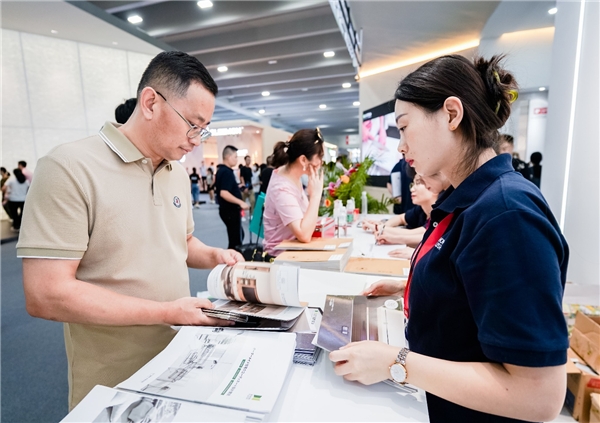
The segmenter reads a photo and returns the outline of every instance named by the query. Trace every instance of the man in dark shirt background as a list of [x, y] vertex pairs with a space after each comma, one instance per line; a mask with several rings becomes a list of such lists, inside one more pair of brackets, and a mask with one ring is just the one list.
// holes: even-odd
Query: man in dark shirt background
[[514, 150], [514, 139], [512, 135], [506, 134], [501, 134], [499, 145], [499, 154], [507, 153], [511, 155], [512, 159], [512, 165], [515, 171], [521, 173], [526, 179], [531, 180], [531, 172], [528, 166], [525, 162], [521, 160], [513, 154]]
[[241, 224], [241, 219], [240, 210], [249, 208], [248, 204], [242, 200], [242, 195], [239, 187], [235, 179], [233, 169], [237, 163], [237, 148], [233, 146], [229, 145], [224, 148], [222, 155], [223, 163], [218, 165], [215, 180], [215, 192], [219, 208], [219, 215], [227, 228], [228, 240], [228, 248], [233, 249], [242, 244], [243, 234]]
[[200, 177], [197, 173], [196, 167], [192, 167], [192, 172], [189, 176], [191, 184], [191, 191], [193, 207], [198, 209], [200, 206], [200, 192], [199, 185]]
[[272, 164], [272, 156], [268, 156], [266, 160], [266, 166], [261, 172], [260, 176], [260, 180], [261, 184], [260, 189], [261, 192], [266, 194], [267, 190], [274, 168]]
[[390, 181], [388, 184], [388, 189], [393, 197], [392, 184], [391, 182], [394, 177], [394, 173], [400, 172], [400, 192], [401, 194], [399, 198], [394, 198], [393, 213], [396, 214], [402, 214], [414, 207], [412, 200], [410, 189], [411, 184], [413, 181], [414, 172], [407, 172], [408, 164], [403, 157], [399, 162], [394, 166], [390, 174]]
[[246, 164], [240, 168], [240, 179], [242, 187], [242, 198], [245, 202], [248, 199], [250, 203], [250, 215], [254, 207], [255, 201], [255, 197], [254, 192], [252, 186], [252, 170], [250, 166], [251, 164], [251, 158], [248, 154], [244, 159]]

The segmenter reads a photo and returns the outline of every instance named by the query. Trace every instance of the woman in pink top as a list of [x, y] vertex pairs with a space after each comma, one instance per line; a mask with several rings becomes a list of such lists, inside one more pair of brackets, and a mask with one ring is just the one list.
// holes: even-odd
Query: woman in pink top
[[[273, 165], [277, 168], [273, 172], [267, 192], [264, 211], [264, 247], [269, 254], [276, 255], [280, 252], [273, 248], [284, 240], [296, 239], [302, 242], [310, 242], [318, 217], [318, 212], [323, 190], [323, 175], [321, 169], [323, 154], [323, 139], [318, 128], [316, 130], [308, 129], [302, 129], [295, 133], [289, 141], [277, 143], [274, 148], [273, 159]], [[309, 178], [307, 189], [308, 198], [304, 192], [300, 179], [305, 173]]]

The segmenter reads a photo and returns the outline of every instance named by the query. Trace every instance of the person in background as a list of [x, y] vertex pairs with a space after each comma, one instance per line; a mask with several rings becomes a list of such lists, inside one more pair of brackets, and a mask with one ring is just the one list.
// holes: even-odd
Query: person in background
[[11, 174], [7, 170], [5, 167], [0, 167], [1, 178], [0, 183], [0, 189], [2, 192], [2, 199], [3, 207], [6, 213], [10, 220], [13, 220], [9, 210], [7, 206], [5, 205], [4, 200], [4, 190], [2, 189], [7, 181]]
[[541, 188], [541, 176], [542, 168], [541, 164], [542, 158], [542, 154], [539, 152], [533, 152], [530, 157], [530, 163], [531, 181], [539, 188]]
[[266, 158], [266, 167], [261, 170], [260, 177], [261, 184], [260, 191], [266, 194], [274, 168], [273, 165], [273, 156], [271, 155]]
[[[450, 186], [450, 181], [440, 173], [427, 177], [415, 174], [414, 178], [418, 178], [420, 182], [419, 193], [424, 188], [432, 194], [423, 199], [423, 197], [426, 193], [421, 192], [421, 197], [415, 205], [405, 213], [391, 217], [387, 222], [371, 222], [367, 221], [362, 227], [368, 231], [370, 226], [375, 235], [376, 242], [379, 244], [405, 244], [410, 247], [414, 248], [421, 242], [433, 205], [439, 196]], [[411, 200], [415, 199], [414, 194], [415, 183], [411, 183]], [[413, 168], [407, 167], [407, 173], [413, 178], [414, 172]], [[401, 228], [398, 226], [406, 226], [406, 228]]]
[[237, 148], [228, 144], [223, 150], [222, 154], [223, 164], [218, 165], [215, 181], [215, 190], [217, 201], [219, 205], [219, 216], [224, 223], [227, 229], [228, 239], [228, 248], [233, 249], [241, 245], [243, 238], [243, 230], [241, 226], [241, 210], [247, 210], [250, 206], [243, 200], [239, 185], [235, 179], [234, 170], [237, 163]]
[[212, 167], [208, 167], [207, 170], [207, 188], [211, 204], [215, 204], [214, 193], [215, 176]]
[[8, 179], [2, 188], [3, 198], [3, 205], [7, 210], [8, 216], [14, 220], [10, 229], [16, 232], [20, 231], [23, 210], [27, 193], [30, 185], [30, 183], [25, 177], [20, 168], [15, 168], [13, 171], [13, 177]]
[[255, 202], [255, 198], [252, 181], [252, 174], [253, 172], [250, 166], [251, 162], [251, 157], [247, 154], [244, 159], [245, 165], [240, 165], [240, 181], [241, 185], [242, 199], [249, 202], [250, 206], [250, 215], [252, 214]]
[[252, 165], [252, 177], [251, 181], [255, 199], [260, 193], [260, 188], [261, 184], [260, 179], [260, 170], [259, 165], [255, 163], [255, 164]]
[[32, 182], [33, 176], [33, 172], [32, 172], [28, 169], [27, 168], [27, 162], [22, 160], [18, 162], [18, 168], [29, 182], [30, 183]]
[[344, 167], [343, 162], [343, 156], [338, 156], [336, 159], [335, 168], [342, 172], [346, 172], [347, 169]]
[[406, 163], [405, 159], [401, 158], [397, 164], [392, 169], [390, 176], [390, 182], [387, 183], [388, 192], [393, 196], [392, 180], [398, 172], [400, 175], [400, 197], [393, 198], [394, 203], [393, 206], [393, 214], [399, 215], [409, 210], [414, 207], [411, 198], [410, 186], [413, 181], [414, 172]]
[[515, 157], [514, 148], [514, 139], [512, 135], [506, 134], [501, 134], [499, 142], [499, 154], [507, 153], [511, 155], [512, 159], [512, 165], [515, 171], [519, 172], [522, 176], [531, 181], [531, 174], [530, 170], [525, 162], [519, 159], [517, 154]]
[[201, 186], [200, 188], [201, 192], [206, 192], [208, 191], [207, 182], [207, 169], [205, 165], [204, 161], [201, 161], [200, 171], [201, 181]]
[[[411, 196], [415, 207], [405, 214], [405, 221], [403, 222], [407, 227], [416, 225], [420, 233], [419, 238], [417, 242], [406, 242], [407, 247], [393, 250], [388, 253], [391, 257], [406, 259], [410, 259], [415, 249], [421, 241], [428, 224], [430, 214], [434, 205], [438, 198], [438, 194], [427, 188], [424, 178], [419, 175], [415, 175], [411, 188]], [[420, 210], [419, 215], [413, 217], [409, 212], [416, 209]], [[381, 236], [380, 239], [385, 241], [379, 243], [392, 243], [387, 241], [389, 239]]]
[[[274, 256], [279, 253], [273, 248], [284, 240], [296, 239], [302, 242], [309, 242], [312, 237], [317, 221], [319, 207], [323, 191], [323, 175], [321, 167], [324, 153], [322, 136], [318, 129], [303, 129], [296, 132], [289, 141], [275, 144], [272, 163], [276, 168], [272, 174], [266, 196], [264, 212], [264, 247], [269, 254]], [[307, 193], [305, 193], [301, 181], [301, 175], [309, 175]]]
[[193, 167], [192, 172], [189, 176], [190, 181], [191, 185], [191, 189], [192, 203], [194, 208], [200, 208], [200, 190], [199, 186], [200, 182], [200, 178], [195, 167]]
[[398, 149], [420, 175], [444, 174], [451, 183], [431, 213], [431, 223], [413, 259], [408, 281], [380, 281], [367, 288], [364, 295], [404, 295], [408, 348], [399, 348], [376, 341], [355, 342], [329, 354], [337, 375], [366, 384], [372, 384], [390, 378], [397, 384], [409, 383], [426, 391], [430, 422], [487, 422], [552, 421], [563, 407], [566, 388], [566, 362], [569, 343], [566, 323], [562, 311], [562, 298], [567, 275], [568, 247], [557, 223], [540, 191], [514, 171], [509, 154], [497, 155], [493, 149], [498, 140], [498, 129], [504, 125], [510, 115], [511, 103], [517, 96], [515, 78], [500, 65], [501, 57], [469, 59], [459, 55], [448, 55], [429, 61], [407, 76], [396, 89], [395, 117], [401, 136]]
[[122, 124], [126, 123], [132, 114], [135, 109], [137, 102], [137, 98], [134, 97], [127, 100], [123, 103], [118, 106], [115, 110], [115, 119], [117, 123]]
[[171, 326], [188, 325], [229, 326], [228, 321], [207, 317], [201, 309], [213, 307], [211, 301], [190, 296], [189, 267], [210, 269], [219, 264], [233, 265], [244, 258], [237, 252], [207, 246], [195, 237], [189, 177], [179, 160], [211, 135], [207, 128], [214, 111], [217, 86], [205, 67], [195, 58], [183, 52], [171, 51], [160, 53], [152, 59], [143, 74], [137, 90], [138, 105], [127, 122], [119, 127], [107, 121], [97, 135], [56, 147], [38, 161], [34, 180], [28, 194], [16, 255], [23, 258], [23, 282], [27, 312], [32, 316], [65, 323], [64, 335], [68, 364], [70, 410], [96, 385], [114, 386], [132, 375], [167, 346], [176, 333]]

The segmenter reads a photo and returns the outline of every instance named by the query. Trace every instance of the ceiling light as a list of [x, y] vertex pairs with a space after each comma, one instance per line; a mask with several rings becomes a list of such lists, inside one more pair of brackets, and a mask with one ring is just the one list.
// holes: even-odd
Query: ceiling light
[[268, 91], [264, 91], [260, 94], [264, 97], [266, 97], [270, 95], [270, 92]]
[[130, 23], [134, 24], [141, 23], [143, 20], [140, 16], [136, 15], [134, 15], [127, 18], [127, 19]]
[[344, 88], [349, 88], [351, 87], [351, 83], [343, 83], [342, 86]]
[[539, 91], [544, 91], [547, 89], [545, 87], [541, 87], [540, 86]]
[[354, 106], [360, 106], [360, 101], [355, 101], [351, 104]]
[[118, 42], [114, 41], [111, 43], [114, 45], [118, 45]]
[[304, 92], [308, 91], [308, 88], [303, 88], [300, 90]]
[[328, 58], [333, 57], [335, 56], [335, 52], [333, 51], [328, 51], [323, 53], [324, 57]]
[[343, 131], [345, 132], [354, 132], [357, 130], [354, 128], [348, 128]]
[[550, 9], [549, 8], [548, 13], [551, 15], [553, 15], [557, 13], [557, 7], [554, 7]]
[[265, 114], [266, 110], [265, 112], [265, 109], [261, 109], [257, 112], [260, 114]]
[[220, 66], [216, 69], [220, 72], [226, 72], [228, 69], [228, 67], [223, 65], [224, 66]]
[[207, 0], [202, 0], [197, 2], [198, 7], [199, 7], [202, 9], [209, 8], [213, 7], [213, 3], [211, 1]]
[[319, 109], [326, 109], [327, 106], [325, 104], [321, 104], [320, 106], [319, 104]]
[[270, 60], [269, 59], [268, 64], [273, 65], [271, 64], [276, 64], [277, 62], [277, 60]]
[[51, 29], [53, 30], [49, 31], [53, 34], [57, 34], [59, 32], [56, 30]]
[[430, 60], [440, 56], [451, 54], [460, 51], [465, 50], [479, 46], [479, 38], [462, 44], [453, 46], [446, 49], [436, 51], [423, 55], [407, 59], [396, 63], [360, 73], [358, 77], [362, 78], [370, 76], [395, 69]]

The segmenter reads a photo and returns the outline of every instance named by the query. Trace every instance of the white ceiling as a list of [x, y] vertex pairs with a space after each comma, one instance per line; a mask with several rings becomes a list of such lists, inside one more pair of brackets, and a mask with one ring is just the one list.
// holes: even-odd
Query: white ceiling
[[[211, 71], [220, 89], [214, 120], [252, 119], [291, 131], [319, 124], [325, 135], [346, 135], [351, 127], [357, 132], [359, 123], [358, 108], [351, 104], [358, 99], [358, 87], [353, 78], [356, 73], [327, 0], [213, 0], [213, 9], [199, 9], [194, 1], [171, 1], [159, 0], [137, 1], [4, 1], [0, 3], [4, 28], [148, 54], [155, 54], [166, 49], [178, 49], [194, 55]], [[502, 33], [553, 26], [555, 18], [546, 12], [556, 2], [515, 0], [493, 1], [462, 1], [348, 0], [355, 28], [362, 29], [363, 43], [362, 72], [477, 39], [498, 37]], [[143, 16], [144, 22], [136, 27], [125, 20], [132, 14]], [[328, 49], [336, 52], [335, 58], [325, 59], [322, 53]], [[228, 65], [228, 73], [220, 73], [215, 70], [220, 65]], [[342, 82], [352, 82], [352, 87], [346, 90], [341, 87]], [[259, 94], [266, 89], [272, 93], [268, 98]], [[327, 104], [327, 110], [319, 110], [319, 104]], [[266, 109], [265, 116], [256, 113], [262, 108]], [[267, 64], [271, 60], [277, 60], [276, 65]]]

